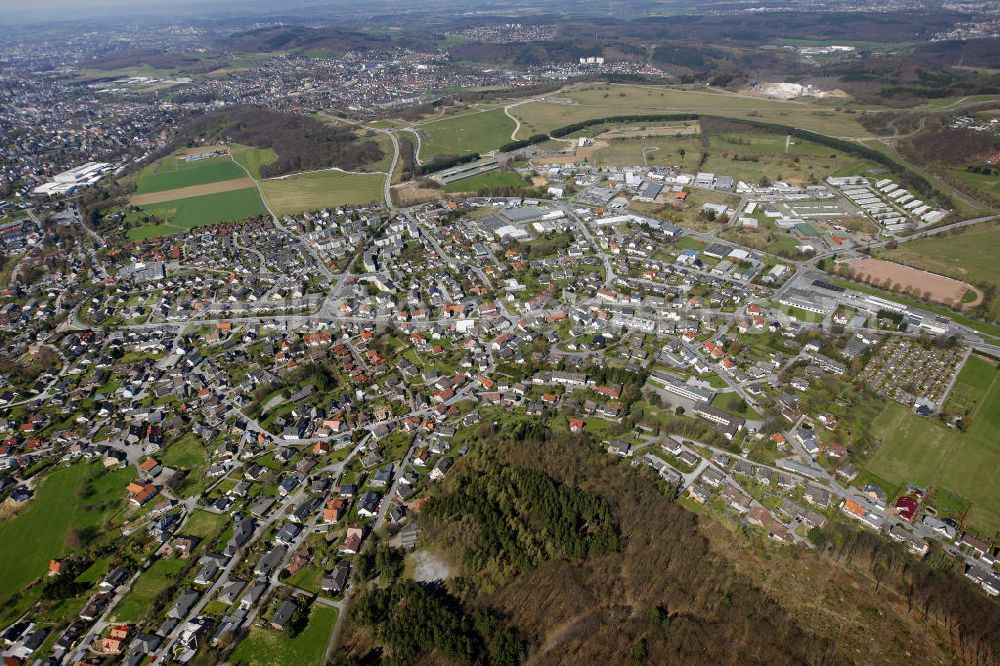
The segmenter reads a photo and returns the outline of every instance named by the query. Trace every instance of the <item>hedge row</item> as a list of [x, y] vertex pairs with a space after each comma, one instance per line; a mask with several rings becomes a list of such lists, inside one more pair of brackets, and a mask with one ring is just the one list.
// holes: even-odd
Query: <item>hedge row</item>
[[549, 135], [545, 134], [537, 134], [530, 137], [526, 140], [513, 141], [505, 144], [499, 147], [498, 151], [502, 153], [505, 152], [510, 152], [549, 140]]
[[700, 116], [696, 114], [645, 114], [642, 115], [613, 116], [582, 121], [558, 128], [550, 132], [550, 136], [558, 138], [592, 126], [608, 123], [658, 122], [673, 121], [688, 121], [699, 120]]
[[470, 153], [470, 154], [438, 161], [427, 163], [416, 168], [416, 175], [421, 176], [451, 168], [481, 159], [479, 153]]

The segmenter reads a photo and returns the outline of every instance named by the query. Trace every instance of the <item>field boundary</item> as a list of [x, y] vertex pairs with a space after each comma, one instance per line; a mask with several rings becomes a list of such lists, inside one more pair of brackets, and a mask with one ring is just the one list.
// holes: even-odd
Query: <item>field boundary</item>
[[153, 192], [145, 194], [135, 194], [130, 197], [130, 203], [134, 206], [141, 206], [162, 203], [187, 198], [256, 187], [253, 179], [248, 177], [190, 186], [157, 192]]

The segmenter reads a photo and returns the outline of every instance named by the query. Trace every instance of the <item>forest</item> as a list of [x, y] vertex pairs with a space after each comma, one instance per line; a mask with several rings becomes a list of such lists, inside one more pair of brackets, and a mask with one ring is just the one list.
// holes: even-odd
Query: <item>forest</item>
[[471, 520], [474, 524], [475, 542], [466, 546], [463, 561], [468, 570], [487, 576], [493, 574], [502, 579], [513, 573], [524, 573], [545, 560], [563, 558], [578, 561], [588, 557], [617, 551], [619, 547], [618, 535], [607, 503], [597, 495], [567, 487], [538, 471], [506, 465], [495, 458], [485, 460], [474, 473], [462, 475], [457, 487], [429, 504], [426, 513], [428, 520], [464, 522]]
[[856, 608], [887, 617], [881, 627], [891, 627], [883, 641], [899, 656], [956, 653], [965, 663], [996, 664], [1000, 610], [958, 575], [931, 569], [896, 544], [836, 521], [810, 535], [817, 548], [804, 552], [770, 545], [762, 534], [756, 547], [745, 536], [725, 538], [726, 548], [746, 551], [723, 556], [702, 532], [703, 519], [665, 496], [651, 472], [605, 456], [588, 436], [556, 433], [537, 421], [516, 420], [507, 425], [481, 428], [476, 449], [460, 461], [420, 514], [421, 542], [452, 564], [452, 577], [430, 586], [407, 581], [396, 573], [381, 576], [367, 588], [352, 616], [352, 632], [345, 645], [347, 663], [368, 663], [375, 658], [404, 663], [519, 663], [528, 657], [535, 663], [836, 664], [881, 662], [891, 655], [875, 654], [840, 636], [821, 616], [796, 614], [729, 559], [753, 557], [766, 568], [780, 571], [786, 559], [810, 558], [799, 568], [836, 570], [853, 583], [828, 590]]
[[[372, 629], [377, 642], [384, 646], [396, 662], [412, 663], [434, 650], [452, 664], [494, 664], [498, 666], [515, 666], [524, 660], [525, 646], [497, 615], [483, 608], [468, 613], [460, 603], [440, 585], [423, 585], [394, 578], [386, 586], [376, 585], [365, 591], [352, 611], [352, 621]], [[365, 663], [374, 660], [374, 655], [366, 655]]]
[[383, 153], [376, 141], [358, 138], [350, 128], [329, 125], [313, 118], [296, 114], [279, 112], [259, 107], [246, 106], [200, 117], [192, 121], [179, 135], [181, 141], [202, 137], [275, 150], [278, 156], [275, 162], [260, 167], [261, 176], [267, 178], [298, 172], [335, 167], [347, 170], [354, 170], [382, 159]]

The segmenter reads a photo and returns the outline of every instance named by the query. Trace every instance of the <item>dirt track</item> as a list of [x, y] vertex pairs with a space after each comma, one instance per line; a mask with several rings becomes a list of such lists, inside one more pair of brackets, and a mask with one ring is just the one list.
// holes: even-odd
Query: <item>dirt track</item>
[[147, 205], [186, 198], [255, 187], [254, 181], [248, 177], [180, 188], [159, 192], [144, 194], [133, 195], [130, 199], [131, 204], [135, 206]]
[[965, 307], [973, 307], [982, 301], [983, 295], [979, 290], [961, 281], [896, 263], [877, 259], [863, 259], [852, 263], [851, 268], [855, 276], [870, 281], [876, 281], [884, 285], [887, 279], [891, 290], [910, 293], [947, 305], [961, 303], [966, 291], [970, 289], [978, 295], [974, 301], [964, 304]]

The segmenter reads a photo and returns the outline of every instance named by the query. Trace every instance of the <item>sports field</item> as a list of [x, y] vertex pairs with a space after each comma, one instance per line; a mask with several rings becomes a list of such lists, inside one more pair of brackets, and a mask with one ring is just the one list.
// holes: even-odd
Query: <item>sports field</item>
[[709, 90], [681, 90], [663, 87], [622, 84], [590, 84], [564, 93], [552, 95], [559, 101], [534, 101], [514, 107], [511, 111], [522, 123], [517, 136], [522, 139], [532, 135], [583, 120], [607, 116], [655, 113], [696, 113], [777, 123], [806, 129], [836, 136], [867, 137], [871, 134], [856, 121], [856, 115], [839, 112], [816, 103], [797, 101], [782, 101]]
[[242, 178], [246, 176], [245, 172], [228, 157], [222, 156], [191, 162], [184, 162], [180, 157], [169, 157], [141, 173], [137, 178], [137, 194], [145, 194]]
[[487, 111], [474, 111], [432, 120], [415, 126], [421, 135], [420, 159], [428, 162], [438, 155], [460, 155], [489, 152], [510, 141], [511, 134], [515, 128], [515, 122], [506, 115], [501, 107]]
[[[0, 522], [0, 544], [16, 544], [16, 547], [0, 549], [0, 603], [5, 600], [36, 578], [45, 577], [50, 559], [63, 557], [74, 550], [65, 538], [71, 529], [98, 528], [116, 512], [125, 509], [125, 487], [134, 476], [134, 470], [129, 469], [104, 472], [101, 465], [79, 463], [68, 467], [59, 467], [49, 474], [36, 490], [36, 498], [17, 516]], [[86, 493], [80, 493], [85, 488], [90, 488]], [[112, 508], [100, 508], [106, 505]]]
[[878, 284], [890, 284], [893, 291], [923, 295], [930, 300], [947, 305], [951, 305], [961, 303], [969, 287], [966, 283], [954, 279], [893, 262], [877, 259], [862, 259], [849, 263], [850, 268], [854, 275], [864, 280]]
[[278, 216], [300, 212], [344, 205], [355, 205], [382, 201], [385, 176], [378, 174], [350, 174], [332, 170], [328, 170], [292, 176], [284, 178], [259, 181], [271, 210]]
[[[879, 256], [919, 268], [973, 283], [1000, 286], [1000, 263], [996, 259], [996, 248], [1000, 248], [1000, 226], [974, 226], [969, 230], [956, 235], [942, 236], [922, 239], [899, 245], [896, 249], [879, 251]], [[1000, 318], [1000, 299], [993, 298], [990, 312], [994, 319]]]
[[336, 609], [314, 603], [311, 609], [307, 626], [294, 639], [276, 630], [253, 627], [229, 657], [229, 662], [239, 665], [254, 666], [282, 666], [288, 664], [314, 664], [322, 662], [328, 639], [338, 616]]
[[969, 504], [965, 519], [966, 526], [989, 537], [1000, 531], [1000, 477], [995, 473], [1000, 467], [1000, 389], [1000, 372], [988, 362], [980, 359], [965, 366], [959, 376], [959, 396], [968, 405], [970, 397], [974, 403], [966, 432], [948, 428], [938, 421], [917, 416], [904, 406], [895, 403], [889, 404], [873, 423], [873, 432], [882, 444], [866, 466], [871, 472], [896, 484], [912, 482], [922, 486], [944, 489], [947, 496], [960, 498]]
[[255, 187], [241, 189], [162, 202], [141, 207], [148, 213], [164, 220], [163, 224], [137, 226], [129, 230], [128, 235], [133, 241], [155, 236], [177, 233], [191, 228], [267, 214]]

